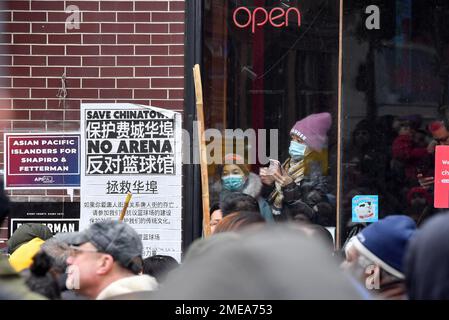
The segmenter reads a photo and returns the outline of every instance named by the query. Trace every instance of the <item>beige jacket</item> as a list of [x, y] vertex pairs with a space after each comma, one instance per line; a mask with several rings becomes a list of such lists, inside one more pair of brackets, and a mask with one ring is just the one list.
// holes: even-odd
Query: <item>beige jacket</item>
[[152, 291], [157, 290], [158, 286], [156, 279], [150, 276], [146, 275], [138, 275], [124, 278], [116, 281], [112, 283], [104, 289], [100, 293], [95, 300], [104, 300], [113, 298], [113, 297], [132, 293], [136, 292], [147, 291]]

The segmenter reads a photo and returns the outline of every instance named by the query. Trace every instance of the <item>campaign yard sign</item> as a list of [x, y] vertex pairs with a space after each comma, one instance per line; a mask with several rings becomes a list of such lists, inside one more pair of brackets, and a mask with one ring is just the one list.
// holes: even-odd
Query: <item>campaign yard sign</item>
[[124, 222], [135, 228], [141, 237], [144, 247], [143, 257], [158, 254], [169, 255], [180, 261], [181, 257], [182, 181], [182, 152], [181, 146], [182, 136], [181, 117], [179, 113], [163, 109], [132, 104], [81, 104], [81, 212], [80, 229], [86, 228], [93, 223], [106, 220], [118, 220], [128, 193], [132, 193], [132, 198], [127, 210]]
[[70, 133], [52, 134], [48, 133], [30, 134], [24, 134], [6, 133], [4, 143], [5, 147], [4, 160], [5, 165], [4, 176], [5, 189], [24, 189], [79, 188], [80, 184], [80, 135], [76, 133]]
[[29, 223], [36, 223], [46, 225], [50, 230], [54, 234], [62, 232], [75, 232], [79, 231], [80, 203], [78, 202], [12, 202], [10, 206], [9, 222], [8, 227], [8, 232], [9, 238], [22, 224]]

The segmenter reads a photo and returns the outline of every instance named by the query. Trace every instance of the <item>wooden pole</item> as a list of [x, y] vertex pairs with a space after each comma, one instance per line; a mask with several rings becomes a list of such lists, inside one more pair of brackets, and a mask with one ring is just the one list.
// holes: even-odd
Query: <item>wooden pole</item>
[[132, 195], [131, 193], [128, 193], [125, 200], [124, 206], [121, 212], [120, 216], [119, 221], [123, 221], [129, 204], [131, 199]]
[[193, 69], [196, 99], [196, 105], [198, 128], [198, 133], [200, 157], [201, 176], [202, 196], [203, 218], [203, 236], [208, 237], [211, 233], [210, 227], [209, 202], [209, 190], [208, 177], [207, 158], [206, 151], [205, 134], [204, 130], [205, 126], [204, 118], [202, 85], [200, 67], [197, 63]]

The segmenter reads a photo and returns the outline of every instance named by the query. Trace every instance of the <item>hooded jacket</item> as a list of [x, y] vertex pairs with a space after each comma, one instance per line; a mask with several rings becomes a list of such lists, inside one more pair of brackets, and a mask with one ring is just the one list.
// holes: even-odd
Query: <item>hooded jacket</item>
[[158, 284], [155, 278], [147, 275], [139, 275], [123, 278], [112, 283], [104, 289], [100, 293], [95, 300], [103, 300], [112, 299], [118, 296], [123, 296], [134, 293], [138, 292], [149, 291], [153, 291], [158, 288]]
[[39, 252], [40, 248], [44, 242], [41, 238], [35, 238], [30, 241], [22, 245], [10, 255], [9, 261], [12, 267], [18, 272], [22, 271], [29, 268], [33, 263], [33, 259], [35, 255]]
[[410, 299], [415, 300], [449, 300], [449, 243], [448, 239], [449, 229], [449, 214], [446, 212], [428, 220], [410, 241], [405, 260], [405, 270], [407, 291]]
[[34, 239], [35, 238], [39, 238], [44, 241], [52, 237], [51, 231], [45, 226], [41, 224], [33, 223], [28, 223], [21, 226], [14, 232], [10, 238], [7, 243], [8, 247], [8, 253], [12, 254], [22, 245]]

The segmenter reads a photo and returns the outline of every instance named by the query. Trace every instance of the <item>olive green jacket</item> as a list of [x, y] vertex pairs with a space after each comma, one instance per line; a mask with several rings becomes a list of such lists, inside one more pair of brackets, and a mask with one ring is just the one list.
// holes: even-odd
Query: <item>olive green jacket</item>
[[44, 300], [44, 297], [31, 291], [30, 290], [25, 283], [24, 279], [10, 266], [8, 259], [4, 256], [0, 256], [0, 287], [3, 293], [9, 297], [13, 300]]

